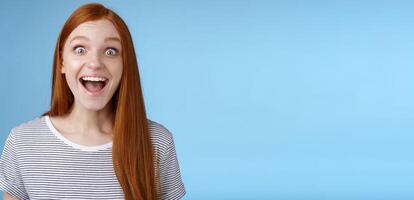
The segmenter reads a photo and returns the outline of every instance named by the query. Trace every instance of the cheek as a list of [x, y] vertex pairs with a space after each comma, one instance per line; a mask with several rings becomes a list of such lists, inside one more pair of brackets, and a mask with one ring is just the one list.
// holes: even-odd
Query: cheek
[[116, 80], [116, 82], [118, 85], [119, 86], [121, 78], [122, 78], [122, 70], [120, 70], [115, 73], [117, 74], [114, 74], [114, 80]]
[[80, 64], [72, 60], [69, 62], [65, 62], [64, 65], [64, 69], [66, 76], [70, 76], [70, 78], [75, 78], [80, 69]]
[[77, 77], [80, 70], [80, 66], [82, 66], [76, 60], [70, 59], [68, 59], [64, 61], [64, 65], [62, 69], [64, 71], [64, 75], [68, 84], [73, 85], [73, 86], [77, 84]]
[[72, 65], [82, 62], [82, 61], [84, 58], [80, 56], [76, 56], [71, 54], [64, 54], [63, 59], [63, 61], [65, 65], [68, 64]]
[[62, 72], [63, 71], [65, 71], [65, 73], [72, 73], [80, 68], [82, 61], [78, 58], [66, 55], [64, 55], [63, 60]]
[[123, 66], [121, 62], [116, 62], [118, 63], [113, 63], [111, 66], [110, 72], [113, 78], [116, 82], [119, 82], [122, 76], [123, 70]]

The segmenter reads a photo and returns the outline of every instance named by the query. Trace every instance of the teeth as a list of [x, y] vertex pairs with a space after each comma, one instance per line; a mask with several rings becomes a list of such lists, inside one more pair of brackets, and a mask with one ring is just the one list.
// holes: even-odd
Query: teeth
[[105, 81], [108, 79], [101, 77], [94, 77], [87, 76], [80, 78], [85, 81]]

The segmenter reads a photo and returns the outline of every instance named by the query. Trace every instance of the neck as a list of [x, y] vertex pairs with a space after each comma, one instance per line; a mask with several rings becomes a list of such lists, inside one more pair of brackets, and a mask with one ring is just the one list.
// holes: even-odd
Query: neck
[[73, 125], [76, 132], [83, 135], [104, 135], [112, 133], [112, 128], [114, 120], [114, 116], [111, 111], [111, 103], [108, 103], [102, 110], [96, 111], [86, 109], [75, 102], [70, 112], [67, 117], [68, 121]]

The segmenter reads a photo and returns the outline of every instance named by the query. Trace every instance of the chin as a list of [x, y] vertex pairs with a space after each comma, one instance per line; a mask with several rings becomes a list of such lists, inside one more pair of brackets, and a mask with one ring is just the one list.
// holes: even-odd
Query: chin
[[106, 105], [107, 104], [95, 102], [86, 102], [88, 103], [83, 103], [83, 107], [88, 110], [95, 111], [99, 111], [104, 109]]

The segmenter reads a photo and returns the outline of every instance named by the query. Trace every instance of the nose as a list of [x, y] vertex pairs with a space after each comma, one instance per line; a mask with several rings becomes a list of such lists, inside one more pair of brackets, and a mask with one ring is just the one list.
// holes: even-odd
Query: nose
[[86, 64], [88, 68], [95, 69], [101, 68], [103, 65], [102, 61], [99, 54], [95, 51], [96, 52], [89, 52], [89, 56], [88, 60]]

